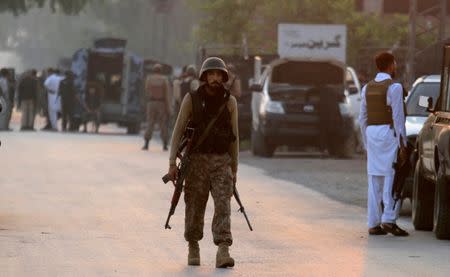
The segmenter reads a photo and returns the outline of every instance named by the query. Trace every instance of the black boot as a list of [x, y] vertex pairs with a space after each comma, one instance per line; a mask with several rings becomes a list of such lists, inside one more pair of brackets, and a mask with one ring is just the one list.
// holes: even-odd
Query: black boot
[[168, 149], [167, 143], [164, 143], [163, 148], [164, 151], [167, 151]]
[[145, 139], [145, 142], [143, 148], [142, 146], [142, 150], [148, 150], [149, 144], [149, 140], [147, 139]]

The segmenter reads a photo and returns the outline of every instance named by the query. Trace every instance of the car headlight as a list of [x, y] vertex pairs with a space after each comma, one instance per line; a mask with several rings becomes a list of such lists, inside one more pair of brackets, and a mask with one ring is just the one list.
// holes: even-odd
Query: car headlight
[[285, 112], [283, 106], [281, 102], [273, 101], [268, 100], [268, 101], [265, 102], [264, 108], [265, 112], [270, 113], [280, 114], [284, 114]]
[[350, 106], [348, 103], [339, 103], [339, 108], [341, 116], [342, 115], [351, 115], [351, 111]]

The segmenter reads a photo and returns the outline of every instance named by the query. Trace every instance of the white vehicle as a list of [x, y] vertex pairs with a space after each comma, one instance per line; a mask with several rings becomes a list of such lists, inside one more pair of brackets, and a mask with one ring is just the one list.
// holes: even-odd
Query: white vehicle
[[[429, 97], [433, 98], [433, 103], [436, 103], [440, 90], [440, 82], [441, 78], [440, 75], [430, 75], [426, 76], [423, 76], [417, 79], [414, 83], [407, 99], [406, 102], [407, 113], [405, 126], [406, 128], [407, 141], [411, 148], [415, 148], [417, 143], [416, 140], [420, 131], [422, 130], [423, 126], [429, 115], [426, 109], [418, 104], [424, 101], [426, 102]], [[412, 194], [412, 185], [414, 173], [414, 165], [413, 170], [410, 175], [406, 180], [402, 194], [402, 198], [411, 198]], [[410, 160], [415, 165], [417, 158], [414, 152]]]
[[351, 112], [354, 122], [354, 128], [357, 151], [362, 153], [363, 149], [361, 137], [358, 118], [359, 118], [361, 102], [361, 94], [362, 88], [359, 80], [355, 71], [352, 67], [347, 67], [346, 76], [346, 83], [345, 87], [346, 89], [345, 93], [348, 98], [350, 102], [350, 106]]

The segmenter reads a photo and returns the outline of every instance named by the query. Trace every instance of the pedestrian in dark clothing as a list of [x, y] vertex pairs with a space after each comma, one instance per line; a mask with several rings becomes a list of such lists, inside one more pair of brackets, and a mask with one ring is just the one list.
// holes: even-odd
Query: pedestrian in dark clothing
[[76, 102], [77, 96], [76, 89], [74, 83], [74, 74], [70, 71], [65, 72], [66, 78], [62, 80], [60, 84], [59, 93], [61, 98], [62, 108], [62, 131], [66, 131], [68, 127], [68, 129], [73, 131], [73, 119], [74, 109]]
[[320, 85], [316, 85], [316, 87], [314, 90], [314, 94], [318, 93], [320, 100], [319, 104], [320, 132], [320, 147], [322, 154], [331, 147], [335, 147], [336, 142], [343, 140], [339, 135], [339, 129], [342, 124], [342, 118], [339, 107], [339, 99], [345, 97], [340, 91], [326, 86]]
[[84, 132], [87, 132], [87, 125], [89, 121], [93, 121], [95, 126], [95, 132], [98, 133], [100, 122], [100, 112], [102, 92], [99, 86], [95, 83], [89, 83], [87, 87], [87, 93], [85, 99], [85, 107], [86, 111], [84, 121]]
[[19, 84], [18, 89], [18, 105], [22, 111], [21, 130], [34, 130], [34, 123], [36, 111], [36, 105], [38, 98], [38, 89], [37, 72], [33, 69], [23, 77]]

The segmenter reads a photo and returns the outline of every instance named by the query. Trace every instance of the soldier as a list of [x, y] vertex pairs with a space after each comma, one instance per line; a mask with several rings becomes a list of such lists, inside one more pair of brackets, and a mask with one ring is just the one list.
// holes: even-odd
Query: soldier
[[[394, 201], [391, 193], [394, 179], [393, 163], [396, 159], [398, 149], [400, 149], [400, 159], [406, 162], [406, 143], [405, 118], [402, 86], [392, 80], [396, 73], [396, 61], [392, 54], [385, 52], [376, 56], [375, 61], [379, 71], [374, 80], [370, 81], [362, 90], [361, 110], [359, 119], [361, 128], [363, 141], [367, 152], [368, 190], [368, 231], [370, 235], [384, 235], [390, 233], [396, 236], [408, 236], [408, 233], [395, 224], [399, 214], [400, 205], [394, 205]], [[385, 206], [382, 212], [381, 201]]]
[[147, 128], [144, 137], [145, 143], [141, 150], [148, 150], [149, 142], [152, 137], [154, 125], [158, 122], [161, 132], [161, 137], [163, 141], [163, 150], [167, 151], [168, 137], [168, 121], [170, 110], [170, 90], [168, 78], [162, 74], [162, 66], [156, 63], [153, 67], [153, 73], [148, 76], [145, 83], [145, 88], [147, 100]]
[[[236, 178], [238, 163], [238, 113], [236, 100], [223, 85], [228, 79], [228, 72], [224, 63], [220, 58], [212, 57], [205, 60], [200, 71], [200, 81], [204, 82], [196, 91], [188, 94], [184, 97], [173, 133], [171, 143], [169, 177], [174, 181], [178, 170], [175, 163], [177, 151], [183, 133], [189, 122], [194, 122], [191, 126], [195, 128], [194, 144], [196, 138], [202, 134], [210, 120], [218, 116], [214, 126], [210, 130], [204, 141], [198, 147], [198, 152], [191, 154], [191, 166], [185, 180], [184, 197], [186, 205], [185, 216], [185, 231], [184, 235], [189, 247], [188, 260], [188, 265], [200, 265], [200, 253], [198, 241], [203, 238], [204, 217], [206, 205], [210, 191], [213, 197], [215, 209], [212, 227], [214, 242], [218, 247], [216, 258], [216, 268], [234, 267], [234, 262], [229, 253], [229, 247], [232, 243], [232, 236], [230, 228], [230, 203]], [[216, 115], [221, 111], [220, 115]]]
[[236, 99], [237, 97], [238, 100], [242, 93], [241, 90], [241, 81], [239, 77], [235, 72], [235, 68], [233, 64], [229, 63], [227, 67], [228, 67], [229, 73], [230, 76], [228, 81], [226, 83], [225, 87], [229, 90], [231, 95], [233, 95]]

